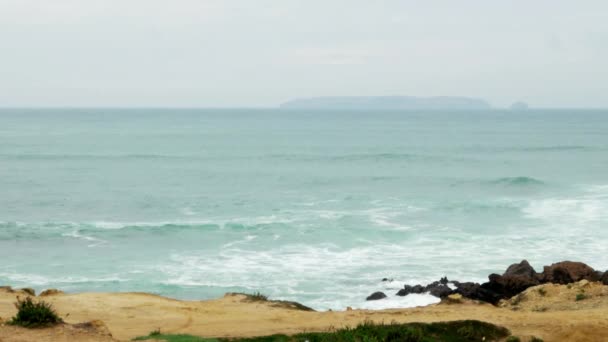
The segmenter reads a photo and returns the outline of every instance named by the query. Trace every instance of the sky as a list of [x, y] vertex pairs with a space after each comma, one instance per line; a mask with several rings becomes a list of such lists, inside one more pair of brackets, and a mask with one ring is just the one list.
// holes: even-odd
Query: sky
[[443, 95], [481, 97], [498, 108], [522, 100], [536, 107], [573, 107], [608, 108], [608, 1], [512, 0], [419, 0], [163, 0], [0, 0], [0, 107], [77, 106], [146, 107], [258, 107], [275, 106], [292, 98], [322, 96], [365, 96], [388, 95], [438, 96]]

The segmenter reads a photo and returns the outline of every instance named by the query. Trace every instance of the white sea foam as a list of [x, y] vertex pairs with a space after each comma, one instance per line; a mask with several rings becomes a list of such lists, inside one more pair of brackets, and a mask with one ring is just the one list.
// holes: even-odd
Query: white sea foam
[[523, 212], [530, 218], [543, 220], [552, 224], [569, 224], [571, 227], [573, 224], [582, 225], [593, 222], [608, 220], [608, 186], [595, 186], [590, 188], [586, 192], [579, 196], [574, 197], [550, 198], [531, 201], [528, 206], [523, 209]]
[[75, 231], [69, 233], [65, 233], [61, 235], [63, 236], [78, 239], [84, 240], [89, 242], [91, 243], [86, 246], [91, 247], [95, 247], [108, 242], [108, 241], [93, 237], [81, 234], [79, 231], [75, 230]]
[[353, 305], [352, 307], [358, 309], [368, 309], [375, 310], [399, 308], [407, 308], [425, 306], [438, 303], [441, 301], [438, 297], [433, 296], [427, 293], [422, 294], [410, 294], [406, 296], [389, 296], [381, 300], [365, 301]]

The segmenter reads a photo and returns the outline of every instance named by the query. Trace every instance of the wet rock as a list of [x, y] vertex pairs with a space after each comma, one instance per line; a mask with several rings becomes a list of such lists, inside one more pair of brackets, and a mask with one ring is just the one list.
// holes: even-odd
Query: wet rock
[[608, 285], [608, 271], [607, 271], [605, 272], [604, 272], [602, 276], [601, 281], [604, 285]]
[[404, 288], [398, 291], [396, 295], [401, 296], [405, 296], [412, 293], [417, 294], [419, 294], [425, 292], [425, 288], [420, 285], [411, 286], [409, 285], [404, 285]]
[[430, 294], [436, 297], [440, 298], [444, 298], [448, 296], [454, 292], [452, 289], [445, 285], [441, 284], [440, 285], [433, 287], [429, 289]]
[[444, 285], [447, 285], [449, 281], [448, 282], [447, 276], [446, 278], [445, 276], [441, 278], [439, 282]]
[[462, 283], [458, 282], [453, 282], [457, 289], [453, 292], [463, 296], [470, 299], [482, 301], [490, 303], [498, 303], [503, 296], [489, 289], [483, 288], [480, 284], [471, 282], [466, 282]]
[[367, 297], [366, 299], [367, 301], [374, 300], [378, 300], [383, 299], [387, 297], [383, 292], [374, 292], [374, 293]]
[[562, 262], [555, 263], [549, 266], [545, 266], [541, 278], [542, 282], [562, 284], [568, 284], [573, 282], [577, 282], [584, 279], [593, 281], [597, 276], [593, 268], [581, 262], [564, 261]]
[[383, 277], [382, 282], [392, 282], [393, 280], [393, 278], [384, 278]]

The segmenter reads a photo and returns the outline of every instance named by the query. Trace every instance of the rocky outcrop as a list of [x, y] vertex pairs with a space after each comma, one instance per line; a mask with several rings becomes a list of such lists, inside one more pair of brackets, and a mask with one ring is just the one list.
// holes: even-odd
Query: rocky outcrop
[[17, 290], [16, 291], [16, 292], [20, 292], [31, 296], [36, 296], [35, 291], [34, 289], [30, 288], [22, 288]]
[[401, 296], [405, 296], [409, 294], [419, 294], [425, 292], [425, 288], [421, 285], [409, 286], [411, 285], [404, 285], [404, 288], [400, 290], [396, 293], [396, 295]]
[[[411, 294], [427, 293], [443, 299], [452, 294], [459, 294], [467, 298], [497, 304], [500, 300], [510, 298], [522, 292], [531, 287], [546, 283], [568, 284], [582, 280], [595, 281], [601, 281], [608, 286], [608, 271], [603, 273], [596, 271], [585, 263], [566, 261], [557, 263], [544, 267], [543, 273], [537, 273], [527, 260], [523, 260], [519, 263], [510, 265], [502, 275], [492, 274], [488, 276], [488, 282], [481, 283], [450, 281], [446, 277], [425, 286], [419, 285], [406, 285], [395, 294], [402, 297]], [[452, 289], [448, 284], [453, 284], [457, 289]]]
[[585, 279], [591, 281], [596, 281], [597, 276], [594, 269], [587, 265], [581, 262], [563, 261], [544, 267], [544, 270], [541, 276], [541, 282], [546, 283], [567, 284]]
[[374, 293], [367, 297], [366, 299], [367, 301], [374, 300], [378, 300], [383, 299], [387, 297], [383, 292], [374, 292]]
[[38, 295], [42, 297], [45, 296], [51, 296], [55, 295], [64, 294], [64, 292], [56, 289], [48, 289], [43, 291]]
[[522, 276], [530, 278], [535, 278], [539, 277], [537, 273], [527, 260], [523, 260], [519, 263], [510, 265], [504, 273], [503, 276]]

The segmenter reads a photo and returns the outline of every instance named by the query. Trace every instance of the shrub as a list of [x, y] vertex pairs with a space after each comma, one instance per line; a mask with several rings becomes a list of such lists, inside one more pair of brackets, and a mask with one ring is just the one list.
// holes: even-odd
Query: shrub
[[576, 301], [580, 301], [586, 299], [587, 297], [584, 293], [581, 293], [577, 294], [575, 299]]
[[50, 304], [43, 301], [35, 302], [29, 297], [27, 297], [23, 300], [17, 298], [15, 305], [18, 311], [16, 315], [8, 322], [8, 324], [21, 326], [30, 328], [50, 326], [62, 323], [63, 321], [54, 310]]
[[532, 338], [531, 336], [530, 342], [545, 342], [542, 339], [534, 336]]
[[514, 336], [511, 336], [506, 339], [506, 342], [519, 342], [522, 340], [518, 337]]
[[543, 288], [539, 288], [538, 291], [539, 294], [544, 297], [546, 294], [547, 293], [545, 289]]
[[250, 299], [254, 301], [267, 301], [268, 299], [269, 298], [265, 295], [259, 292], [256, 292], [248, 296], [249, 298]]

